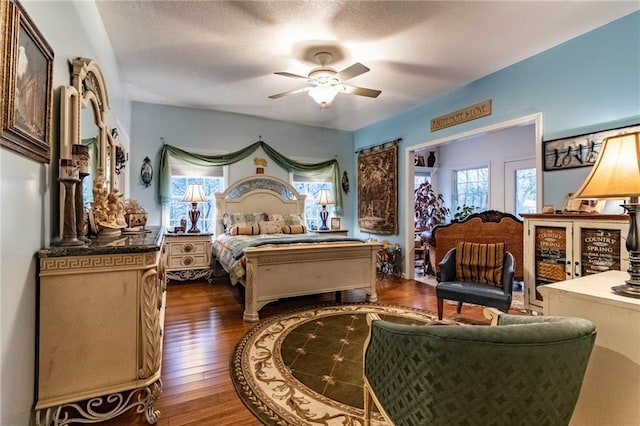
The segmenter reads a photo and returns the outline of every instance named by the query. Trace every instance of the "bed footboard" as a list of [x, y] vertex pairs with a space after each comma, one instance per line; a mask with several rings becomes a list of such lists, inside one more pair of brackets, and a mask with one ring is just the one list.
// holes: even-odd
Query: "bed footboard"
[[376, 285], [376, 254], [382, 244], [374, 242], [358, 243], [332, 243], [308, 245], [257, 247], [244, 249], [246, 259], [245, 300], [244, 320], [254, 322], [259, 320], [258, 311], [268, 303], [282, 298], [362, 288], [367, 291], [367, 299], [371, 302], [377, 302]]

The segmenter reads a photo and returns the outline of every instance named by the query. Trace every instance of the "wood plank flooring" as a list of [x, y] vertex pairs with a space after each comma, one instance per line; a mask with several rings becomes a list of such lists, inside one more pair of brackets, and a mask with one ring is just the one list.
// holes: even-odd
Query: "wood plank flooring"
[[[167, 289], [167, 303], [164, 333], [162, 376], [164, 389], [155, 407], [162, 412], [157, 424], [161, 426], [197, 425], [202, 426], [251, 426], [260, 424], [246, 408], [237, 396], [231, 381], [229, 372], [230, 358], [237, 342], [255, 324], [242, 321], [243, 301], [240, 286], [232, 286], [222, 278], [212, 284], [196, 281], [183, 283], [170, 282]], [[379, 302], [415, 307], [434, 312], [437, 308], [434, 287], [417, 281], [394, 278], [379, 280], [377, 286]], [[295, 308], [334, 301], [334, 294], [326, 294], [283, 300], [267, 305], [260, 312], [261, 318]], [[117, 418], [103, 423], [101, 425], [146, 425], [145, 416], [130, 410]], [[465, 305], [459, 318], [469, 319], [481, 323], [489, 323], [482, 315], [482, 308]], [[343, 291], [342, 302], [365, 302], [364, 290]], [[455, 304], [445, 304], [444, 318], [456, 319]]]

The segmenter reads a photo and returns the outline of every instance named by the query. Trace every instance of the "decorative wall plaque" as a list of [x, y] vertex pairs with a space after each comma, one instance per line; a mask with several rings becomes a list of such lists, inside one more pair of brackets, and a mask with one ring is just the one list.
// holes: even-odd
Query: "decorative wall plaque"
[[431, 130], [432, 132], [473, 120], [486, 116], [491, 115], [492, 111], [492, 100], [487, 100], [482, 102], [463, 108], [448, 114], [437, 117], [431, 120]]

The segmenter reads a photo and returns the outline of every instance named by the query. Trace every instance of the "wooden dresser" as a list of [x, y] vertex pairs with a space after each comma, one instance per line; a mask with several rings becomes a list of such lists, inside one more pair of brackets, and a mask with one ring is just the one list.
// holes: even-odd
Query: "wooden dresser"
[[65, 424], [80, 420], [84, 423], [102, 421], [116, 416], [133, 407], [144, 413], [149, 423], [155, 423], [160, 413], [152, 407], [162, 390], [161, 374], [162, 345], [165, 298], [165, 283], [161, 258], [162, 232], [152, 227], [152, 232], [94, 240], [88, 247], [53, 247], [39, 251], [38, 315], [37, 325], [36, 425]]

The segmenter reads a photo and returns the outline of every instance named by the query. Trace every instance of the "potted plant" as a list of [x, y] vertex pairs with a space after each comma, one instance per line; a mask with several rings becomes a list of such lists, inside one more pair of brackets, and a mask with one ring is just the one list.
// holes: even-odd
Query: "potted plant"
[[450, 210], [445, 205], [444, 196], [434, 190], [431, 182], [423, 182], [414, 191], [415, 226], [416, 230], [425, 231], [430, 231], [436, 225], [445, 221], [446, 217], [450, 215]]
[[478, 209], [478, 207], [474, 206], [468, 206], [465, 204], [461, 205], [463, 206], [458, 206], [455, 211], [453, 215], [452, 221], [462, 221], [472, 214], [474, 211]]

